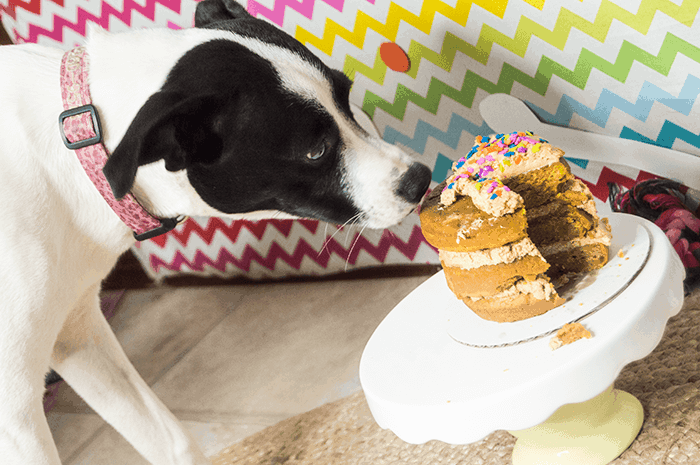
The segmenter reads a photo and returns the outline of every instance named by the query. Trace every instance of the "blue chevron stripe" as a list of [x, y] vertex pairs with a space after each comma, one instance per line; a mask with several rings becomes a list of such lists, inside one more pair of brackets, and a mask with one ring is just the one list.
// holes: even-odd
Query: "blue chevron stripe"
[[447, 176], [453, 165], [453, 160], [447, 157], [440, 153], [438, 153], [436, 161], [433, 170], [432, 181], [439, 183], [443, 181]]
[[488, 135], [494, 132], [485, 122], [478, 126], [458, 114], [453, 113], [447, 130], [443, 131], [422, 120], [418, 121], [413, 139], [406, 135], [389, 126], [385, 129], [383, 139], [392, 144], [400, 143], [418, 153], [423, 154], [429, 137], [432, 137], [450, 147], [456, 150], [463, 131], [467, 132], [474, 135]]
[[563, 157], [569, 162], [575, 164], [584, 169], [586, 169], [589, 163], [589, 161], [590, 160], [567, 157]]
[[[648, 118], [654, 102], [658, 102], [686, 116], [689, 114], [700, 93], [700, 78], [689, 74], [679, 94], [675, 96], [649, 82], [645, 82], [635, 104], [631, 103], [621, 97], [606, 89], [602, 92], [594, 110], [566, 95], [563, 96], [555, 114], [551, 114], [531, 103], [525, 102], [546, 123], [568, 126], [574, 113], [578, 114], [601, 127], [607, 123], [613, 108], [617, 108], [631, 115], [642, 122]], [[480, 126], [453, 112], [447, 131], [443, 131], [422, 120], [418, 121], [413, 139], [390, 126], [385, 129], [384, 140], [390, 143], [399, 143], [420, 154], [424, 153], [429, 136], [456, 150], [463, 131], [476, 135], [487, 135], [495, 132], [484, 122]], [[627, 127], [623, 128], [620, 137], [644, 142], [670, 148], [676, 139], [680, 139], [700, 149], [700, 137], [667, 120], [656, 141], [648, 138]], [[439, 154], [434, 173], [436, 179], [445, 170], [440, 157], [447, 158]]]
[[[463, 130], [475, 135], [489, 135], [495, 133], [484, 121], [481, 126], [477, 126], [461, 116], [453, 113], [447, 131], [443, 131], [422, 120], [417, 123], [414, 138], [410, 137], [389, 126], [385, 128], [383, 139], [389, 143], [400, 143], [423, 155], [427, 144], [428, 137], [433, 137], [451, 148], [457, 149]], [[453, 160], [438, 152], [433, 169], [432, 181], [440, 183], [446, 178], [453, 164]], [[580, 166], [585, 169], [589, 161], [572, 158], [566, 158], [571, 162]]]
[[671, 149], [676, 139], [680, 139], [693, 146], [700, 148], [700, 134], [695, 134], [667, 120], [664, 123], [658, 137], [654, 140], [643, 135], [625, 126], [620, 133], [620, 137], [626, 139], [635, 140]]
[[544, 121], [549, 123], [568, 126], [573, 115], [575, 113], [601, 127], [605, 127], [613, 108], [617, 108], [641, 121], [646, 121], [652, 108], [653, 102], [658, 102], [682, 114], [688, 116], [700, 92], [700, 78], [689, 74], [678, 96], [674, 96], [646, 80], [643, 85], [636, 102], [632, 103], [607, 89], [602, 90], [594, 110], [588, 107], [567, 95], [563, 95], [555, 114], [550, 113], [529, 102], [525, 103]]

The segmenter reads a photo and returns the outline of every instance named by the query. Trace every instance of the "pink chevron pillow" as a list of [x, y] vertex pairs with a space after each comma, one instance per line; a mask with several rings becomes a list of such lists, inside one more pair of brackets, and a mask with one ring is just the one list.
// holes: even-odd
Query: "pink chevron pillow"
[[124, 0], [123, 4], [106, 0], [99, 2], [60, 0], [0, 0], [0, 18], [11, 39], [16, 43], [37, 43], [67, 49], [84, 43], [87, 22], [95, 23], [108, 30], [116, 31], [155, 26], [179, 29], [192, 26], [197, 1], [191, 0], [145, 0], [145, 6], [135, 0]]
[[[254, 279], [280, 278], [292, 276], [314, 276], [338, 273], [354, 269], [385, 265], [440, 264], [435, 250], [425, 242], [418, 226], [417, 214], [401, 225], [384, 231], [360, 231], [354, 228], [342, 228], [310, 220], [235, 221], [221, 218], [190, 218], [171, 233], [137, 244], [132, 250], [150, 276], [156, 280], [181, 274], [227, 278], [242, 276]], [[191, 27], [197, 2], [193, 0], [125, 0], [121, 1], [105, 0], [98, 2], [82, 0], [0, 0], [0, 19], [14, 43], [37, 43], [67, 50], [83, 43], [88, 21], [112, 31], [158, 26], [177, 29]], [[272, 11], [250, 0], [247, 8], [254, 14], [270, 16]], [[275, 16], [266, 18], [282, 27], [282, 18]]]

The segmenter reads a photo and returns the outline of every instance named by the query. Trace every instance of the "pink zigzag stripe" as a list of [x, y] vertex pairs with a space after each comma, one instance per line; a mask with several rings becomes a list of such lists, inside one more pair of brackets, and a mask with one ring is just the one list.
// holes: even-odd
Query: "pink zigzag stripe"
[[373, 244], [363, 236], [356, 236], [349, 250], [341, 245], [334, 239], [329, 240], [322, 254], [303, 239], [299, 240], [291, 255], [277, 243], [273, 242], [266, 257], [262, 256], [254, 249], [247, 244], [240, 259], [235, 258], [227, 249], [222, 249], [214, 261], [198, 249], [195, 254], [194, 258], [191, 262], [178, 250], [172, 262], [168, 263], [159, 257], [151, 254], [150, 263], [152, 268], [156, 273], [163, 267], [169, 270], [178, 271], [184, 266], [194, 271], [203, 271], [207, 266], [223, 272], [229, 263], [248, 273], [253, 260], [268, 269], [274, 270], [277, 260], [282, 260], [294, 269], [299, 270], [304, 257], [308, 257], [323, 268], [327, 268], [331, 255], [335, 253], [354, 266], [361, 251], [365, 251], [382, 264], [385, 260], [391, 247], [395, 248], [410, 260], [413, 261], [421, 244], [427, 244], [418, 225], [414, 227], [408, 242], [404, 242], [389, 231], [384, 231], [378, 245]]
[[[254, 0], [248, 0], [247, 9], [250, 14], [254, 16], [262, 15], [282, 28], [286, 8], [288, 7], [296, 11], [310, 20], [315, 6], [316, 0], [303, 0], [300, 2], [293, 0], [277, 0], [272, 10]], [[342, 12], [344, 0], [322, 0], [326, 3], [340, 12]]]
[[[288, 7], [304, 16], [311, 21], [314, 8], [317, 0], [303, 0], [300, 2], [292, 0], [277, 0], [272, 10], [259, 3], [255, 0], [248, 0], [247, 9], [250, 14], [254, 16], [262, 15], [280, 27], [283, 26], [285, 12]], [[344, 4], [344, 0], [322, 0], [327, 4], [342, 13]], [[369, 3], [374, 4], [375, 0], [367, 0]]]
[[89, 20], [108, 30], [110, 16], [114, 16], [128, 26], [131, 22], [132, 11], [137, 11], [150, 20], [154, 20], [156, 4], [159, 4], [179, 14], [180, 10], [181, 0], [147, 0], [145, 6], [141, 6], [133, 0], [124, 0], [124, 11], [117, 11], [113, 6], [103, 2], [101, 14], [99, 17], [87, 12], [81, 8], [77, 8], [77, 23], [72, 23], [60, 16], [54, 15], [53, 30], [49, 31], [33, 24], [29, 25], [29, 34], [26, 38], [16, 35], [21, 42], [36, 43], [39, 36], [43, 35], [58, 42], [62, 42], [64, 26], [76, 32], [82, 36], [86, 36], [86, 25]]
[[221, 218], [213, 217], [208, 219], [206, 225], [202, 226], [196, 221], [189, 219], [181, 227], [161, 236], [156, 237], [150, 240], [162, 248], [166, 246], [168, 239], [173, 238], [185, 247], [194, 233], [208, 244], [212, 243], [217, 232], [225, 235], [231, 242], [235, 242], [243, 229], [247, 229], [251, 233], [260, 241], [268, 228], [273, 228], [286, 238], [290, 234], [293, 224], [299, 224], [313, 234], [319, 226], [318, 220], [301, 219], [293, 220], [286, 220], [272, 219], [256, 221], [236, 220], [229, 227]]

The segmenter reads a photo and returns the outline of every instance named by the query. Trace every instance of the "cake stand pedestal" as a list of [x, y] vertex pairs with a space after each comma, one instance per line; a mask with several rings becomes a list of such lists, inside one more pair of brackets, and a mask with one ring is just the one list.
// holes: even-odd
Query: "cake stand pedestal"
[[[430, 278], [395, 307], [377, 328], [365, 347], [360, 364], [360, 380], [371, 411], [378, 424], [408, 443], [419, 444], [435, 439], [452, 444], [470, 444], [497, 430], [508, 430], [518, 438], [513, 454], [514, 465], [556, 464], [601, 465], [608, 463], [623, 452], [635, 438], [643, 420], [641, 405], [632, 395], [612, 389], [612, 384], [624, 366], [649, 354], [660, 341], [668, 319], [679, 312], [683, 301], [684, 268], [663, 232], [653, 224], [636, 216], [614, 213], [610, 215], [613, 236], [635, 237], [627, 231], [643, 229], [649, 233], [649, 256], [628, 284], [581, 321], [594, 336], [553, 350], [549, 346], [550, 335], [518, 343], [489, 347], [470, 346], [455, 339], [451, 317], [458, 306], [463, 306], [448, 289], [442, 271]], [[609, 291], [605, 279], [590, 284], [603, 294]], [[502, 323], [504, 334], [512, 323]], [[636, 244], [622, 244], [629, 249]], [[611, 247], [611, 257], [618, 252]]]
[[562, 406], [549, 418], [541, 424], [525, 430], [510, 431], [517, 439], [512, 456], [513, 465], [527, 464], [588, 465], [606, 464], [618, 457], [634, 441], [642, 426], [644, 415], [641, 403], [629, 393], [613, 389], [613, 385], [589, 401]]

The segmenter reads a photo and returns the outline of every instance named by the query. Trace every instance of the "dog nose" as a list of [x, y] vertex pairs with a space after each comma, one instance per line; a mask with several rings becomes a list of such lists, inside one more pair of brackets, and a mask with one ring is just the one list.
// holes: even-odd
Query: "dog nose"
[[432, 176], [431, 170], [425, 165], [418, 163], [413, 163], [402, 176], [399, 182], [398, 188], [395, 190], [396, 194], [410, 203], [418, 203], [426, 192], [430, 184]]

